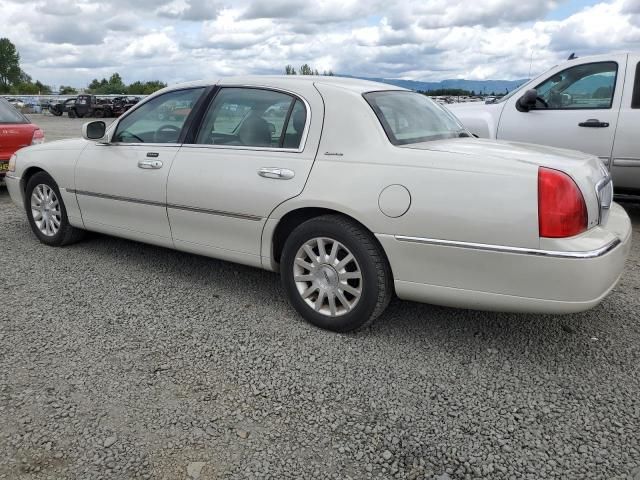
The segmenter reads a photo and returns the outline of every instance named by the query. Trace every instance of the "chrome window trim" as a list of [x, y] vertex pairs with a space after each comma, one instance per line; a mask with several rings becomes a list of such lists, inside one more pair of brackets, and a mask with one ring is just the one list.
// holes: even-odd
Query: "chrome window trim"
[[137, 142], [133, 143], [115, 142], [110, 143], [96, 142], [96, 145], [105, 146], [137, 147], [143, 147], [147, 148], [151, 147], [155, 148], [170, 147], [174, 147], [174, 148], [183, 146], [182, 144], [176, 143], [149, 143]]
[[[216, 84], [220, 89], [229, 88], [248, 88], [262, 90], [266, 90], [285, 94], [302, 101], [306, 111], [306, 118], [305, 125], [298, 148], [261, 147], [243, 146], [237, 145], [220, 145], [185, 143], [183, 146], [202, 148], [227, 149], [232, 150], [267, 151], [279, 152], [300, 153], [304, 152], [311, 124], [312, 114], [310, 106], [307, 100], [299, 93], [282, 88], [264, 85], [252, 85], [232, 84], [228, 85]], [[207, 112], [211, 105], [210, 103], [207, 107]], [[218, 95], [212, 99], [212, 103]], [[204, 116], [202, 120], [204, 123]]]
[[547, 250], [486, 244], [469, 242], [453, 241], [436, 239], [395, 235], [395, 239], [402, 242], [416, 243], [440, 246], [471, 249], [475, 250], [490, 251], [502, 253], [516, 254], [548, 257], [574, 259], [581, 259], [596, 258], [604, 255], [618, 246], [622, 242], [618, 237], [601, 247], [597, 249], [586, 251], [567, 251]]
[[87, 196], [104, 199], [118, 201], [161, 207], [194, 212], [241, 219], [253, 221], [261, 221], [263, 217], [248, 214], [216, 210], [177, 204], [170, 204], [163, 202], [153, 201], [128, 197], [105, 194], [65, 188], [66, 192], [78, 195]]

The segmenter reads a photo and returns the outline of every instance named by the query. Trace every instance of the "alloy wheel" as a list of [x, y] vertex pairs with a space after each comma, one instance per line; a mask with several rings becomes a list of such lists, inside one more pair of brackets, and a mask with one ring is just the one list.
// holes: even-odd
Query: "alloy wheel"
[[361, 298], [363, 286], [362, 272], [356, 259], [345, 245], [333, 239], [325, 237], [317, 237], [306, 241], [297, 251], [293, 267], [293, 274], [296, 287], [300, 295], [307, 305], [320, 314], [332, 317], [343, 315], [351, 311]]

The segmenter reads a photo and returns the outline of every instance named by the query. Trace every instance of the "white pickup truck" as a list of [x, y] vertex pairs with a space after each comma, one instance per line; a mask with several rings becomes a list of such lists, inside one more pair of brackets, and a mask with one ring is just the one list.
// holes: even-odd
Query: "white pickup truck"
[[599, 156], [612, 173], [616, 193], [640, 193], [640, 53], [622, 53], [571, 59], [564, 63], [554, 67], [493, 103], [469, 103], [446, 105], [460, 119], [466, 128], [479, 137], [541, 144], [581, 151]]

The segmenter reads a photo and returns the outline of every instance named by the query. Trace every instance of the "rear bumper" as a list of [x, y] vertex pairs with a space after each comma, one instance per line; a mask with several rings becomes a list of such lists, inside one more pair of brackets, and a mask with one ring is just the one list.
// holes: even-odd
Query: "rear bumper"
[[[618, 204], [613, 204], [607, 226], [592, 229], [579, 237], [545, 243], [555, 248], [527, 249], [413, 238], [385, 235], [377, 235], [390, 260], [397, 296], [403, 299], [455, 307], [487, 310], [540, 313], [569, 313], [587, 310], [598, 304], [618, 282], [631, 246], [631, 224], [626, 212]], [[576, 249], [576, 245], [589, 247]]]

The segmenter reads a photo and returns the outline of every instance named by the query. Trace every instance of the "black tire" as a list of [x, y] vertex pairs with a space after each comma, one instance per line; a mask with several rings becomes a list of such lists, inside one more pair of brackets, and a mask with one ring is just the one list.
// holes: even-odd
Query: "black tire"
[[[391, 270], [383, 250], [373, 235], [356, 222], [346, 217], [335, 214], [328, 214], [308, 220], [294, 229], [285, 242], [281, 257], [281, 275], [284, 288], [293, 307], [309, 322], [321, 328], [338, 332], [347, 332], [363, 328], [371, 324], [386, 308], [391, 298], [393, 291]], [[307, 241], [320, 237], [337, 241], [349, 250], [359, 266], [361, 275], [361, 295], [351, 310], [335, 317], [317, 312], [302, 298], [294, 279], [294, 265], [297, 253]]]
[[[38, 172], [31, 177], [28, 182], [25, 193], [25, 208], [30, 225], [35, 235], [42, 243], [52, 246], [61, 246], [68, 245], [80, 240], [84, 237], [85, 231], [71, 226], [68, 220], [66, 209], [57, 184], [49, 174], [45, 172]], [[60, 226], [57, 232], [53, 235], [49, 236], [40, 231], [35, 221], [31, 207], [31, 199], [34, 189], [39, 185], [45, 185], [52, 189], [56, 195], [60, 206]]]
[[100, 109], [97, 109], [93, 111], [93, 116], [96, 118], [103, 118], [105, 117], [105, 113], [104, 110]]

